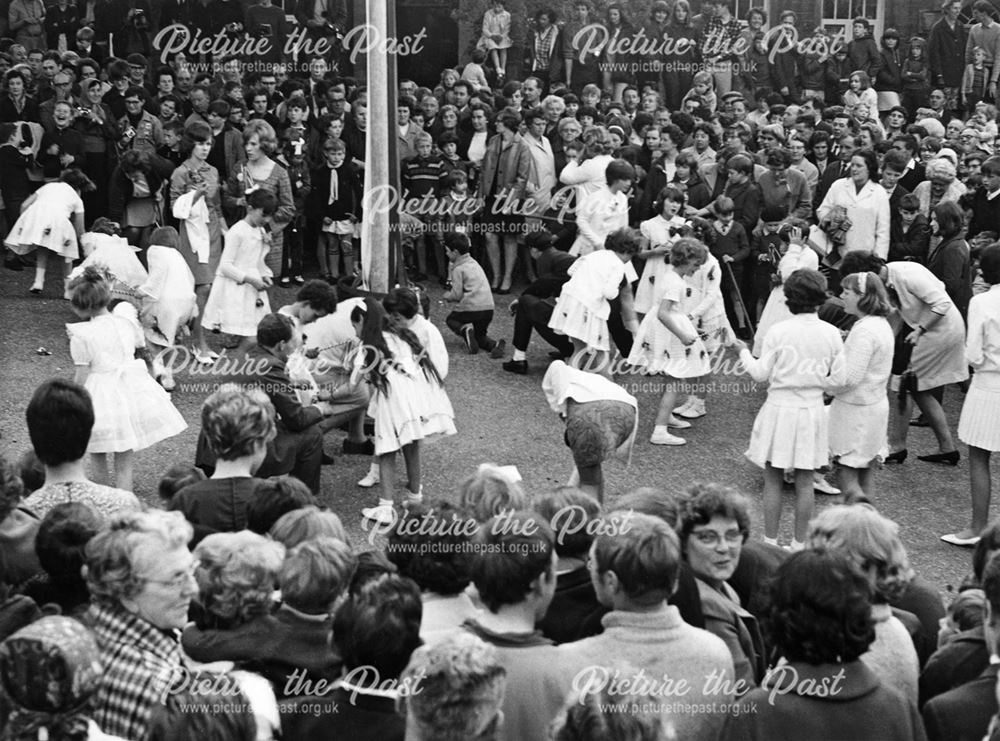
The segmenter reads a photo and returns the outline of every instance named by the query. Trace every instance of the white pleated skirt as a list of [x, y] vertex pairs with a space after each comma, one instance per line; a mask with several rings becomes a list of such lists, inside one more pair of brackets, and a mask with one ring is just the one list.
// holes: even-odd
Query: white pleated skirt
[[822, 403], [810, 406], [783, 406], [768, 398], [758, 413], [753, 426], [749, 447], [745, 454], [749, 460], [762, 469], [769, 465], [781, 469], [792, 469], [815, 470], [827, 465], [829, 460], [828, 428], [827, 415]]
[[973, 377], [962, 408], [958, 428], [958, 438], [966, 444], [992, 452], [1000, 451], [1000, 387], [994, 378], [987, 378], [996, 374], [976, 373]]
[[862, 405], [849, 404], [835, 399], [829, 407], [829, 442], [831, 458], [842, 465], [853, 468], [867, 468], [874, 462], [884, 460], [888, 453], [888, 440], [887, 435], [889, 412], [889, 401], [887, 396], [883, 396], [876, 404]]

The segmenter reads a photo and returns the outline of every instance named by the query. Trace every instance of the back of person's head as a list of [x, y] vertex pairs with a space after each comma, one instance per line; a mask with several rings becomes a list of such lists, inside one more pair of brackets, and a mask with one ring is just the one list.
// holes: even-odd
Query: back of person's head
[[618, 181], [623, 180], [634, 182], [636, 178], [635, 168], [624, 159], [615, 159], [607, 165], [605, 173], [607, 184], [610, 185]]
[[247, 530], [235, 532], [218, 532], [210, 534], [200, 541], [194, 550], [194, 556], [197, 563], [196, 576], [199, 587], [199, 601], [205, 612], [220, 623], [214, 627], [236, 627], [269, 612], [279, 569], [282, 565], [285, 551], [281, 544]]
[[272, 538], [282, 543], [286, 548], [291, 549], [300, 544], [321, 537], [330, 537], [348, 543], [346, 531], [339, 516], [334, 512], [320, 508], [312, 503], [292, 509], [282, 515], [272, 526], [268, 532]]
[[612, 232], [606, 237], [604, 245], [607, 250], [623, 255], [633, 256], [637, 254], [644, 243], [645, 239], [639, 230], [626, 227], [622, 227]]
[[399, 573], [397, 566], [389, 560], [383, 552], [378, 550], [370, 550], [356, 554], [357, 562], [348, 590], [350, 595], [356, 595], [368, 582], [380, 579], [386, 575], [391, 575]]
[[145, 741], [175, 741], [179, 739], [197, 739], [201, 741], [255, 741], [257, 737], [257, 724], [250, 701], [233, 675], [220, 675], [203, 672], [194, 672], [183, 686], [166, 694], [165, 702], [155, 704], [146, 733]]
[[490, 520], [481, 527], [476, 537], [477, 548], [472, 567], [473, 580], [483, 603], [492, 613], [507, 605], [515, 605], [525, 601], [533, 590], [544, 590], [543, 581], [553, 576], [554, 534], [546, 521], [534, 512], [520, 511]]
[[[344, 661], [347, 677], [352, 683], [364, 687], [366, 681], [373, 682], [372, 689], [379, 689], [382, 681], [399, 677], [406, 667], [414, 650], [421, 645], [420, 630], [422, 615], [422, 603], [419, 588], [413, 581], [401, 575], [388, 574], [365, 583], [356, 594], [352, 594], [339, 608], [333, 622], [333, 639]], [[352, 676], [351, 670], [364, 667]]]
[[874, 600], [881, 603], [890, 602], [901, 596], [912, 579], [913, 575], [905, 548], [899, 536], [897, 524], [880, 514], [868, 504], [834, 505], [822, 511], [809, 523], [808, 544], [815, 548], [821, 547], [841, 551], [871, 580]]
[[676, 496], [664, 490], [653, 487], [640, 487], [626, 493], [614, 501], [614, 509], [622, 511], [632, 511], [656, 517], [667, 523], [671, 528], [675, 528], [679, 519], [679, 502]]
[[[305, 484], [293, 476], [274, 477], [261, 481], [256, 487], [254, 493], [247, 506], [247, 529], [261, 535], [269, 534], [275, 524], [287, 513], [309, 506], [318, 506], [317, 500]], [[289, 539], [289, 532], [282, 533]]]
[[555, 537], [555, 549], [558, 556], [566, 558], [586, 558], [594, 539], [594, 525], [601, 515], [601, 504], [593, 497], [574, 486], [562, 486], [551, 492], [538, 497], [533, 504], [533, 509], [547, 521], [553, 530]]
[[344, 541], [331, 537], [319, 537], [301, 543], [288, 551], [280, 570], [278, 579], [283, 601], [291, 607], [307, 614], [325, 614], [331, 612], [339, 599], [346, 593], [357, 561], [349, 546]]
[[279, 343], [289, 341], [294, 331], [294, 323], [290, 317], [276, 313], [265, 315], [258, 323], [256, 333], [257, 342], [261, 346], [267, 348], [275, 348]]
[[[4, 696], [5, 726], [2, 738], [14, 741], [25, 741], [50, 738], [54, 741], [72, 741], [86, 737], [87, 720], [81, 718], [82, 711], [101, 687], [104, 676], [100, 662], [101, 652], [93, 635], [83, 624], [67, 616], [45, 616], [17, 630], [0, 645], [0, 683]], [[84, 727], [84, 735], [67, 731], [75, 725]]]
[[26, 409], [26, 418], [29, 435], [35, 454], [44, 465], [54, 467], [83, 458], [89, 443], [94, 421], [94, 411], [91, 397], [83, 386], [64, 379], [52, 379], [42, 383], [35, 391]]
[[158, 227], [151, 232], [149, 240], [149, 245], [154, 245], [172, 247], [175, 249], [180, 249], [180, 239], [179, 234], [174, 227]]
[[871, 589], [868, 581], [847, 556], [833, 549], [809, 549], [793, 554], [778, 569], [772, 582], [770, 603], [762, 624], [771, 644], [789, 661], [800, 661], [815, 665], [827, 663], [849, 663], [864, 654], [875, 639], [875, 625], [871, 613]]
[[82, 273], [70, 279], [67, 287], [72, 307], [85, 316], [91, 316], [107, 307], [112, 299], [111, 283], [105, 273], [95, 266], [87, 266]]
[[827, 280], [818, 270], [800, 269], [793, 272], [785, 282], [783, 288], [786, 304], [792, 314], [808, 313], [815, 312], [826, 300]]
[[102, 528], [103, 520], [99, 513], [81, 502], [64, 502], [53, 507], [45, 516], [39, 526], [35, 541], [35, 549], [40, 564], [52, 583], [81, 591], [87, 587], [80, 570], [86, 561], [86, 545]]
[[158, 493], [161, 499], [168, 502], [182, 489], [192, 484], [205, 480], [206, 476], [203, 471], [193, 465], [185, 463], [173, 463], [161, 476], [158, 486]]
[[719, 195], [714, 202], [714, 209], [717, 214], [722, 215], [726, 215], [734, 213], [735, 209], [735, 204], [732, 199], [724, 195]]
[[296, 295], [296, 301], [306, 304], [315, 311], [329, 314], [335, 311], [338, 299], [336, 289], [325, 280], [311, 279], [300, 288]]
[[492, 741], [498, 737], [506, 683], [506, 672], [495, 648], [472, 633], [456, 632], [437, 644], [416, 648], [402, 678], [405, 683], [419, 683], [420, 692], [409, 692], [399, 700], [407, 715], [407, 741]]
[[476, 521], [482, 523], [503, 512], [528, 508], [529, 500], [519, 482], [515, 481], [499, 466], [489, 463], [483, 463], [469, 476], [459, 486], [458, 508], [470, 514]]
[[963, 632], [982, 626], [985, 620], [986, 602], [986, 594], [982, 589], [973, 588], [960, 591], [948, 606], [947, 611], [949, 616], [954, 623], [958, 631]]
[[[594, 691], [588, 689], [571, 698], [550, 726], [551, 741], [603, 741], [608, 738], [617, 741], [665, 741], [669, 740], [662, 715], [646, 708], [656, 703], [636, 703], [637, 698], [652, 699], [649, 695], [629, 695], [613, 692], [608, 682], [601, 689]], [[619, 666], [614, 668], [619, 675], [631, 677], [637, 676], [638, 671], [630, 667]]]
[[449, 502], [440, 499], [428, 505], [420, 504], [410, 506], [398, 519], [393, 529], [389, 534], [386, 554], [389, 560], [397, 566], [401, 574], [413, 580], [422, 591], [449, 596], [461, 593], [471, 581], [472, 556], [471, 539], [478, 527], [477, 522]]
[[[995, 627], [1000, 625], [1000, 553], [993, 553], [985, 564], [981, 582], [981, 587], [985, 594], [988, 610], [987, 615], [991, 626]], [[994, 653], [997, 647], [989, 647]]]
[[202, 431], [211, 450], [222, 460], [235, 460], [252, 455], [259, 446], [268, 442], [276, 436], [275, 410], [266, 394], [258, 389], [246, 389], [230, 384], [222, 386], [203, 402], [201, 414]]
[[648, 515], [618, 510], [603, 517], [602, 533], [596, 537], [592, 551], [594, 567], [605, 594], [598, 593], [598, 599], [610, 601], [619, 591], [631, 607], [652, 607], [665, 601], [673, 592], [676, 586], [681, 561], [680, 544], [676, 533], [661, 519]]
[[416, 293], [413, 289], [406, 287], [395, 287], [388, 292], [383, 300], [383, 306], [388, 314], [397, 314], [405, 319], [411, 319], [417, 315], [420, 311], [420, 304], [419, 299]]

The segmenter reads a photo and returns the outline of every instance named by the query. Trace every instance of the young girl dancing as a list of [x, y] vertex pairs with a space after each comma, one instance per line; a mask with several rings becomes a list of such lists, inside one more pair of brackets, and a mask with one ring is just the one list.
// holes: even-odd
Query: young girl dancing
[[[698, 333], [708, 355], [710, 367], [714, 357], [721, 347], [730, 345], [735, 336], [726, 317], [722, 289], [722, 268], [717, 259], [707, 251], [705, 260], [693, 274], [684, 278], [691, 291], [685, 305], [688, 316]], [[707, 415], [705, 395], [697, 390], [707, 378], [689, 380], [692, 391], [681, 405], [674, 408], [674, 416], [685, 419], [696, 419]]]
[[658, 215], [640, 224], [640, 232], [650, 243], [637, 254], [645, 262], [641, 278], [635, 292], [635, 311], [640, 315], [644, 315], [656, 308], [656, 297], [660, 294], [659, 285], [668, 263], [667, 257], [680, 232], [687, 224], [686, 220], [678, 214], [683, 211], [686, 199], [683, 189], [673, 185], [668, 185], [660, 191], [654, 204], [654, 210]]
[[258, 322], [271, 311], [266, 290], [273, 284], [273, 274], [264, 261], [270, 249], [270, 236], [266, 224], [277, 208], [278, 200], [274, 193], [259, 188], [248, 195], [246, 201], [247, 212], [245, 217], [230, 228], [225, 236], [225, 246], [201, 321], [202, 327], [216, 332], [220, 331], [239, 336], [241, 340], [236, 352], [245, 352], [254, 345]]
[[134, 357], [136, 349], [146, 347], [132, 305], [122, 302], [110, 313], [111, 291], [107, 278], [96, 268], [90, 267], [70, 282], [71, 304], [75, 315], [90, 321], [66, 325], [70, 340], [70, 352], [76, 368], [75, 382], [83, 384], [92, 397], [95, 417], [88, 450], [92, 457], [92, 478], [96, 483], [108, 485], [110, 481], [108, 454], [114, 454], [115, 481], [118, 488], [132, 491], [134, 452], [182, 432], [187, 426], [167, 394], [150, 376], [143, 361]]
[[769, 383], [768, 396], [754, 422], [747, 458], [764, 471], [765, 542], [776, 545], [781, 511], [781, 494], [784, 468], [795, 469], [796, 508], [792, 551], [803, 547], [814, 504], [813, 471], [827, 464], [829, 453], [827, 417], [823, 403], [823, 391], [842, 386], [846, 377], [843, 342], [837, 328], [818, 319], [816, 311], [826, 300], [827, 281], [822, 274], [814, 270], [799, 270], [788, 277], [783, 288], [792, 318], [775, 325], [765, 337], [761, 359], [754, 359], [746, 345], [739, 342], [741, 362], [754, 381]]
[[991, 495], [990, 462], [991, 452], [1000, 451], [1000, 429], [996, 421], [1000, 415], [1000, 246], [994, 245], [985, 248], [981, 254], [979, 266], [983, 279], [991, 286], [989, 290], [972, 298], [969, 305], [966, 359], [975, 370], [961, 413], [958, 429], [958, 438], [969, 446], [972, 517], [970, 527], [963, 531], [941, 536], [942, 540], [952, 545], [971, 546], [978, 544], [980, 533], [987, 525]]
[[378, 506], [364, 509], [362, 516], [381, 525], [391, 525], [395, 520], [395, 454], [402, 450], [407, 472], [406, 504], [422, 501], [420, 458], [421, 440], [436, 434], [456, 434], [453, 408], [441, 384], [441, 378], [431, 359], [412, 332], [389, 317], [380, 302], [367, 297], [362, 305], [351, 312], [351, 321], [363, 346], [356, 355], [352, 383], [366, 379], [372, 390], [368, 411], [375, 423], [375, 453], [379, 461], [382, 494]]
[[173, 369], [176, 358], [174, 354], [179, 333], [189, 331], [189, 327], [197, 318], [197, 298], [194, 278], [180, 250], [181, 244], [179, 233], [172, 227], [159, 227], [152, 231], [146, 257], [149, 268], [148, 281], [137, 289], [142, 300], [140, 320], [145, 332], [146, 340], [154, 355], [154, 373], [165, 390], [170, 391], [174, 389]]
[[670, 261], [661, 277], [657, 312], [646, 315], [639, 327], [628, 362], [652, 374], [665, 375], [665, 385], [650, 442], [657, 445], [684, 445], [686, 440], [670, 433], [668, 428], [688, 428], [692, 424], [673, 416], [673, 411], [681, 379], [697, 378], [709, 374], [709, 357], [696, 329], [688, 317], [686, 304], [693, 292], [683, 279], [693, 274], [707, 258], [707, 248], [693, 238], [683, 238], [676, 241], [670, 249]]
[[35, 279], [29, 290], [31, 294], [40, 295], [43, 289], [49, 256], [53, 255], [64, 258], [65, 264], [65, 276], [68, 280], [72, 262], [79, 257], [79, 240], [84, 232], [84, 206], [81, 197], [83, 193], [95, 190], [95, 184], [77, 168], [70, 168], [61, 173], [59, 181], [45, 184], [23, 202], [19, 217], [5, 240], [5, 245], [15, 253], [22, 256], [37, 250]]
[[829, 408], [829, 438], [831, 458], [837, 463], [840, 488], [847, 503], [871, 500], [873, 464], [888, 455], [889, 402], [886, 390], [891, 371], [894, 348], [894, 334], [887, 318], [892, 309], [884, 284], [875, 273], [861, 272], [845, 276], [841, 283], [845, 312], [858, 317], [845, 342], [846, 379]]
[[638, 231], [626, 227], [613, 232], [606, 238], [605, 248], [579, 258], [568, 268], [569, 280], [562, 288], [548, 326], [572, 339], [574, 350], [570, 365], [581, 369], [597, 371], [610, 377], [610, 349], [608, 323], [611, 309], [610, 300], [620, 297], [624, 325], [634, 334], [639, 330], [635, 315], [631, 285], [638, 278], [630, 260], [640, 249], [643, 239]]

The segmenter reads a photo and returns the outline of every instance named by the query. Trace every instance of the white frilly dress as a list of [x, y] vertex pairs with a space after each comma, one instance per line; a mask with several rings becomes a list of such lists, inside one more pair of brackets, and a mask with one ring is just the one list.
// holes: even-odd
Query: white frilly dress
[[259, 291], [248, 283], [240, 282], [250, 277], [260, 279], [274, 276], [264, 259], [270, 250], [270, 238], [263, 228], [250, 226], [244, 219], [231, 226], [225, 236], [225, 245], [201, 322], [205, 329], [246, 337], [256, 336], [258, 322], [271, 311], [267, 291]]
[[167, 394], [148, 372], [144, 361], [134, 358], [136, 348], [145, 345], [134, 305], [123, 302], [116, 306], [114, 312], [95, 317], [88, 321], [66, 325], [70, 340], [70, 352], [75, 365], [89, 366], [90, 371], [84, 384], [93, 401], [95, 420], [87, 453], [113, 453], [143, 449], [183, 431], [187, 425]]
[[569, 279], [563, 286], [549, 322], [549, 327], [560, 333], [584, 343], [589, 348], [606, 351], [611, 350], [607, 322], [610, 315], [610, 300], [618, 296], [622, 281], [634, 282], [638, 277], [630, 262], [623, 262], [616, 253], [606, 250], [597, 250], [579, 258], [568, 268]]
[[[644, 314], [655, 311], [658, 304], [658, 295], [661, 291], [656, 281], [661, 281], [669, 262], [667, 254], [647, 256], [640, 279], [636, 286], [634, 304], [637, 313]], [[640, 224], [640, 231], [653, 247], [669, 247], [678, 238], [670, 235], [670, 227], [682, 227], [687, 223], [681, 216], [675, 216], [668, 220], [659, 215]]]
[[[435, 380], [426, 376], [410, 346], [395, 334], [385, 332], [383, 336], [393, 359], [380, 361], [387, 377], [386, 391], [379, 391], [373, 386], [367, 413], [374, 419], [374, 443], [376, 456], [392, 453], [411, 443], [437, 435], [451, 435], [456, 433], [453, 407], [443, 387]], [[353, 379], [367, 375], [364, 352], [356, 352]]]
[[79, 256], [79, 247], [76, 231], [71, 219], [74, 214], [84, 215], [84, 205], [78, 192], [69, 183], [53, 182], [44, 185], [36, 191], [36, 199], [22, 212], [5, 240], [5, 245], [17, 254], [24, 255], [42, 247], [64, 258], [76, 260]]
[[778, 268], [781, 284], [772, 289], [760, 318], [755, 335], [753, 353], [755, 357], [759, 357], [762, 349], [764, 338], [769, 330], [776, 324], [793, 316], [786, 303], [782, 284], [797, 270], [802, 269], [819, 270], [819, 261], [817, 253], [806, 245], [790, 244], [786, 252], [779, 261]]
[[[654, 310], [648, 312], [641, 323], [627, 362], [652, 374], [664, 374], [673, 378], [693, 378], [706, 375], [710, 372], [710, 357], [696, 329], [687, 317], [695, 291], [674, 270], [669, 263], [659, 278], [658, 301]], [[659, 307], [664, 302], [673, 302], [677, 321], [685, 325], [686, 331], [698, 338], [688, 346], [659, 320]]]

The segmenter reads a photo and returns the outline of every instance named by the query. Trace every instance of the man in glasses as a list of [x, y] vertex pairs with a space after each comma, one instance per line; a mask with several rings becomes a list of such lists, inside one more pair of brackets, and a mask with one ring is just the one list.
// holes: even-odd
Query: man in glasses
[[50, 131], [54, 128], [53, 115], [55, 104], [59, 102], [69, 102], [71, 109], [75, 110], [77, 104], [75, 98], [72, 94], [72, 79], [68, 73], [60, 71], [54, 76], [52, 83], [53, 95], [39, 105], [39, 119], [46, 132]]
[[162, 125], [158, 118], [144, 108], [145, 102], [141, 88], [133, 86], [126, 91], [125, 98], [126, 113], [118, 121], [119, 138], [118, 142], [119, 154], [129, 149], [144, 150], [151, 153], [155, 152], [163, 143]]

